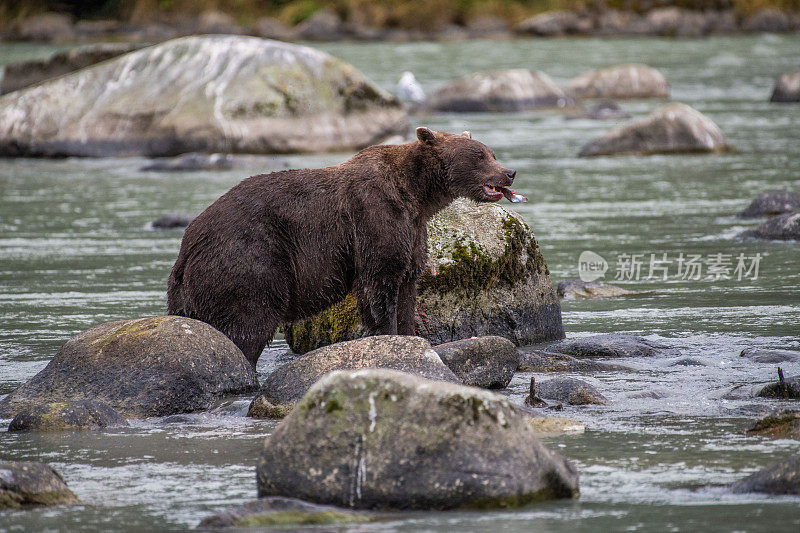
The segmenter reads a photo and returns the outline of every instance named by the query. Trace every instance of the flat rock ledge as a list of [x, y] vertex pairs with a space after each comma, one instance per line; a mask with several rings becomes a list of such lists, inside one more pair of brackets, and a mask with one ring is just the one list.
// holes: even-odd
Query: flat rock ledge
[[[428, 267], [419, 280], [415, 322], [416, 334], [436, 345], [472, 337], [493, 336], [503, 337], [520, 346], [564, 338], [560, 302], [550, 282], [548, 267], [532, 230], [519, 215], [496, 204], [479, 204], [459, 198], [428, 222]], [[286, 340], [293, 352], [303, 353], [325, 345], [358, 338], [363, 335], [356, 296], [351, 293], [342, 301], [312, 318], [282, 325]]]
[[742, 232], [739, 237], [745, 239], [770, 240], [781, 241], [800, 241], [800, 211], [777, 216], [771, 218], [765, 222], [751, 229]]
[[525, 416], [505, 398], [477, 388], [432, 381], [397, 371], [369, 369], [333, 372], [315, 384], [300, 403], [266, 440], [257, 468], [258, 496], [290, 496], [313, 502], [359, 509], [432, 509], [516, 507], [538, 501], [574, 497], [578, 494], [577, 472], [570, 462], [541, 444]]
[[406, 372], [430, 379], [461, 384], [459, 377], [448, 368], [427, 340], [411, 336], [375, 336], [331, 345], [307, 353], [275, 369], [263, 382], [248, 411], [248, 416], [255, 418], [280, 418], [287, 415], [317, 381], [330, 372], [337, 370], [355, 370], [367, 368], [382, 368]]
[[64, 344], [50, 363], [40, 372], [0, 402], [0, 418], [12, 418], [21, 412], [47, 403], [91, 400], [108, 405], [127, 418], [163, 416], [209, 409], [218, 400], [226, 396], [254, 391], [258, 387], [257, 375], [240, 350], [224, 335], [203, 322], [176, 316], [163, 316], [104, 323], [77, 335]]
[[407, 113], [394, 97], [370, 81], [351, 65], [313, 48], [257, 38], [232, 35], [206, 35], [181, 38], [144, 48], [10, 94], [0, 98], [0, 156], [58, 157], [69, 156], [170, 156], [188, 152], [260, 154], [349, 150], [374, 144], [391, 135], [407, 133]]
[[574, 357], [593, 358], [598, 357], [619, 358], [665, 356], [676, 356], [681, 355], [678, 351], [663, 344], [640, 337], [631, 335], [613, 334], [603, 334], [574, 339], [568, 339], [549, 346], [546, 351], [569, 355]]
[[45, 463], [35, 462], [0, 461], [0, 510], [7, 509], [19, 509], [38, 506], [73, 504], [78, 502], [78, 498], [68, 487], [60, 473]]
[[125, 418], [114, 409], [105, 404], [91, 400], [80, 400], [82, 401], [59, 402], [28, 406], [18, 412], [8, 427], [8, 432], [53, 431], [63, 431], [93, 429], [128, 426]]
[[668, 98], [670, 93], [670, 85], [661, 72], [646, 65], [640, 64], [624, 64], [586, 72], [570, 80], [565, 88], [566, 93], [581, 99], [599, 98], [620, 99], [647, 98]]
[[198, 529], [205, 530], [213, 530], [233, 528], [245, 528], [249, 529], [298, 525], [316, 526], [323, 525], [353, 524], [374, 521], [380, 518], [378, 514], [366, 511], [359, 511], [326, 505], [316, 504], [293, 498], [279, 497], [267, 497], [258, 499], [206, 518], [198, 525]]
[[800, 453], [782, 460], [762, 470], [744, 478], [732, 484], [731, 491], [735, 493], [748, 493], [752, 492], [765, 493], [773, 495], [800, 495]]
[[490, 389], [498, 389], [505, 388], [511, 380], [520, 362], [520, 354], [516, 346], [505, 338], [494, 336], [484, 336], [445, 343], [432, 347], [442, 360], [466, 385]]
[[680, 103], [674, 103], [663, 107], [644, 117], [610, 131], [601, 137], [586, 144], [579, 153], [580, 158], [606, 155], [638, 155], [696, 153], [718, 153], [732, 151], [732, 146], [714, 122], [691, 107]]
[[449, 83], [437, 90], [431, 95], [426, 104], [429, 109], [444, 112], [505, 112], [546, 109], [567, 109], [576, 107], [577, 102], [569, 96], [548, 76], [542, 72], [523, 69], [512, 69], [472, 74]]

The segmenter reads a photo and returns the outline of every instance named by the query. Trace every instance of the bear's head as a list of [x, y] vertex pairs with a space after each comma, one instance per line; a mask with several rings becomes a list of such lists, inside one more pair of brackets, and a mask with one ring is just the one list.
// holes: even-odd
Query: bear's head
[[420, 127], [415, 130], [421, 144], [429, 149], [435, 150], [444, 170], [448, 192], [454, 197], [464, 197], [479, 202], [496, 202], [505, 197], [512, 201], [516, 194], [509, 189], [517, 172], [504, 167], [497, 160], [494, 153], [484, 144], [472, 139], [469, 131], [458, 135], [433, 131], [424, 127]]

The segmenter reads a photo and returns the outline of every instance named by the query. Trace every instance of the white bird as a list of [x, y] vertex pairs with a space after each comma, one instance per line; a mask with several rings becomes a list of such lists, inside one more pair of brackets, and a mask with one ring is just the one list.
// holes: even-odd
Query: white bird
[[398, 82], [397, 89], [398, 96], [401, 101], [410, 102], [417, 104], [424, 102], [426, 98], [425, 94], [421, 86], [417, 81], [413, 73], [409, 71], [403, 73]]

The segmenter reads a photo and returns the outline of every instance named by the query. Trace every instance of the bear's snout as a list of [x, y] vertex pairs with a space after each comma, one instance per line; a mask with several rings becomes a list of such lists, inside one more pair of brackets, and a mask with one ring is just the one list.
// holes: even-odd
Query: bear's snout
[[507, 169], [506, 168], [505, 173], [511, 181], [512, 183], [514, 179], [516, 174], [516, 170], [512, 169]]

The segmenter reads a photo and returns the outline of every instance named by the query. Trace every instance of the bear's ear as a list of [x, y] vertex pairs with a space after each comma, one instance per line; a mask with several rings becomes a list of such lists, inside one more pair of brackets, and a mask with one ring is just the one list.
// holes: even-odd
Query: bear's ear
[[469, 138], [467, 139], [472, 139], [472, 136], [470, 131], [464, 131], [461, 135], [464, 137]]
[[417, 138], [422, 142], [430, 145], [434, 145], [437, 143], [437, 139], [435, 133], [428, 128], [424, 127], [417, 127], [416, 132]]

